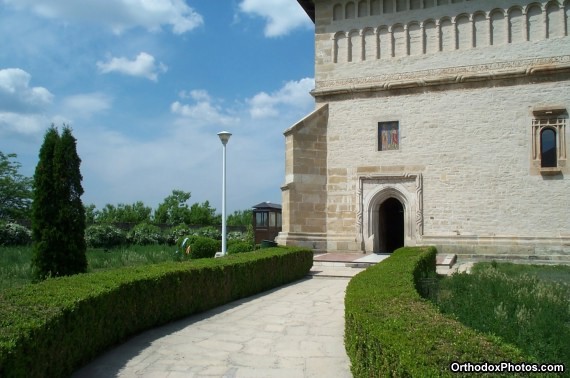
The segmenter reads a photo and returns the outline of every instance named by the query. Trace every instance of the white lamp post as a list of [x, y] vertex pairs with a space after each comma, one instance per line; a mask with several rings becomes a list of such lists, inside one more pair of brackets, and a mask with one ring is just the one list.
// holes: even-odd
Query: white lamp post
[[223, 167], [222, 190], [222, 247], [221, 256], [225, 256], [227, 253], [227, 244], [226, 221], [226, 146], [232, 134], [226, 131], [222, 131], [217, 134], [219, 137], [223, 145]]

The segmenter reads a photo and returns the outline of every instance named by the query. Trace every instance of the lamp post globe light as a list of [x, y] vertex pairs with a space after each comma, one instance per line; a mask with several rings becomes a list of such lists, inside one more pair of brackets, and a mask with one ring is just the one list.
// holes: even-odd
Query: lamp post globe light
[[226, 220], [226, 146], [232, 134], [226, 131], [222, 131], [217, 134], [219, 137], [223, 145], [222, 184], [222, 250], [220, 254], [216, 254], [216, 257], [223, 256], [227, 255], [227, 243]]

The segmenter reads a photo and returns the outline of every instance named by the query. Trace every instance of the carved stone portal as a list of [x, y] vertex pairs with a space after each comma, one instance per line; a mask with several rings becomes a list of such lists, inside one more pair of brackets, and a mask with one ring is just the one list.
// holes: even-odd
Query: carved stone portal
[[378, 252], [380, 244], [379, 235], [380, 207], [388, 198], [395, 198], [402, 204], [404, 213], [404, 245], [416, 245], [423, 235], [423, 191], [422, 174], [405, 173], [398, 175], [368, 175], [359, 177], [358, 198], [359, 209], [357, 215], [357, 233], [361, 250], [365, 252]]

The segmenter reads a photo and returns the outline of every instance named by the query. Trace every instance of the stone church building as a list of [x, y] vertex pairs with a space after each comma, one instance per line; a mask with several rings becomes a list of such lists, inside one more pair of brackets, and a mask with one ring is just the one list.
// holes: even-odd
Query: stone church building
[[318, 252], [390, 252], [401, 246], [436, 245], [440, 252], [462, 255], [524, 255], [530, 258], [570, 256], [570, 167], [567, 161], [570, 89], [570, 0], [297, 0], [315, 24], [315, 110], [285, 131], [286, 151], [286, 173], [283, 189], [283, 228], [277, 239], [279, 244], [308, 246]]

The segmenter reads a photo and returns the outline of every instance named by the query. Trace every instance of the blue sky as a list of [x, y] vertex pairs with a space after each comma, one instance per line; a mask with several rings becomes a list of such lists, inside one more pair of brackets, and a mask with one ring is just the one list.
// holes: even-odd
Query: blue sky
[[84, 204], [94, 204], [100, 209], [106, 204], [143, 202], [154, 208], [174, 189], [192, 192], [190, 203], [208, 201], [221, 213], [222, 146], [216, 134], [225, 129], [233, 134], [227, 146], [227, 208], [229, 212], [248, 208], [262, 201], [281, 203], [280, 187], [284, 181], [284, 130], [313, 110], [314, 101], [309, 93], [314, 87], [314, 57], [313, 24], [295, 0], [0, 0], [0, 152], [18, 154], [22, 174], [32, 177], [46, 129], [53, 123], [57, 126], [70, 125], [77, 140], [85, 193], [82, 197]]

